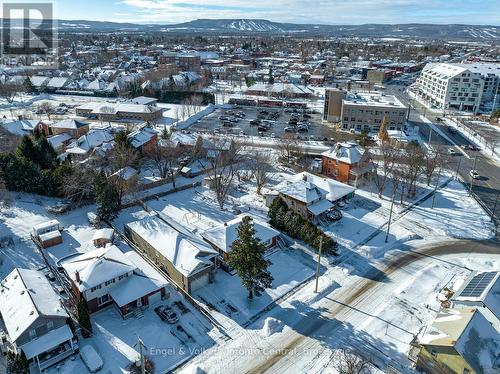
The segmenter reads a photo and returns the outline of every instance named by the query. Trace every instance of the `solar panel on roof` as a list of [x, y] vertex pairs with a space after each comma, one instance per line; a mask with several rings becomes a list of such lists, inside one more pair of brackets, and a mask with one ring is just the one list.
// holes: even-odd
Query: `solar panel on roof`
[[473, 277], [467, 285], [458, 296], [465, 297], [477, 297], [481, 296], [484, 291], [495, 277], [498, 272], [484, 272]]

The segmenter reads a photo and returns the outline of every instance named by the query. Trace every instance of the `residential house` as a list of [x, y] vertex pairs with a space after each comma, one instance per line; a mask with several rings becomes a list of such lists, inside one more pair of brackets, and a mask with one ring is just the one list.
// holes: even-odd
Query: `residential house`
[[87, 252], [62, 262], [61, 265], [72, 286], [74, 293], [82, 297], [86, 300], [90, 313], [92, 313], [112, 305], [117, 307], [123, 317], [127, 317], [138, 309], [143, 309], [165, 297], [165, 281], [146, 276], [118, 247], [111, 245]]
[[158, 141], [158, 133], [154, 130], [145, 126], [144, 128], [131, 132], [128, 136], [130, 143], [134, 148], [136, 150], [141, 154], [146, 154], [150, 152], [154, 151]]
[[18, 353], [22, 351], [31, 364], [37, 366], [40, 372], [79, 351], [74, 339], [73, 334], [68, 324], [69, 316], [47, 278], [40, 271], [16, 268], [0, 283], [0, 351], [4, 353], [11, 351]]
[[463, 374], [479, 374], [498, 373], [500, 369], [500, 334], [484, 316], [476, 309], [448, 309], [440, 312], [432, 324], [424, 328], [418, 335], [415, 343], [421, 347], [416, 366], [420, 372], [431, 374], [446, 374], [450, 373]]
[[32, 135], [36, 129], [40, 129], [42, 126], [42, 122], [39, 120], [15, 120], [13, 121], [7, 121], [0, 123], [0, 127], [4, 129], [10, 133], [14, 135], [20, 136], [27, 135]]
[[279, 197], [285, 202], [289, 209], [300, 215], [303, 218], [315, 222], [325, 213], [334, 208], [334, 205], [325, 197], [328, 195], [328, 191], [317, 186], [309, 180], [307, 175], [303, 175], [299, 180], [288, 180], [281, 183], [274, 187], [273, 190], [279, 193]]
[[460, 288], [454, 294], [450, 300], [452, 304], [453, 308], [469, 308], [476, 307], [495, 328], [500, 332], [500, 271], [481, 272], [473, 271], [470, 275], [464, 282]]
[[322, 153], [322, 174], [335, 179], [341, 182], [351, 184], [357, 186], [358, 182], [365, 176], [372, 172], [373, 168], [369, 154], [363, 147], [354, 142], [348, 142], [344, 143], [338, 143], [331, 149]]
[[213, 259], [217, 256], [217, 252], [208, 244], [183, 227], [174, 222], [160, 212], [159, 215], [150, 216], [138, 221], [125, 224], [125, 235], [173, 280], [178, 287], [186, 292], [191, 293], [212, 281], [214, 268]]
[[60, 121], [53, 124], [49, 125], [49, 133], [45, 135], [57, 135], [65, 133], [70, 135], [72, 138], [76, 139], [80, 137], [89, 132], [90, 127], [88, 122], [81, 121], [76, 119], [66, 119], [61, 121]]
[[94, 129], [86, 134], [80, 137], [75, 141], [69, 144], [66, 149], [66, 153], [72, 155], [72, 157], [83, 158], [89, 156], [92, 151], [107, 144], [111, 145], [114, 141], [114, 137], [110, 130], [111, 129]]
[[[224, 261], [228, 260], [234, 242], [238, 237], [237, 230], [245, 216], [244, 214], [234, 219], [223, 224], [207, 230], [201, 233], [202, 238], [209, 243], [213, 248], [217, 250]], [[269, 224], [256, 219], [253, 218], [253, 225], [255, 232], [255, 237], [261, 241], [265, 245], [267, 249], [274, 247], [277, 243], [277, 239], [280, 234], [277, 230], [273, 229]]]

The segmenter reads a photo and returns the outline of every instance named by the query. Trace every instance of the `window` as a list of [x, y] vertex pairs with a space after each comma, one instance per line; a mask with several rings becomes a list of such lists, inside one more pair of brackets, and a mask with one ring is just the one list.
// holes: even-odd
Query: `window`
[[433, 357], [437, 357], [437, 353], [436, 350], [432, 349], [431, 348], [431, 352], [430, 352]]
[[32, 339], [36, 338], [37, 334], [36, 335], [36, 331], [35, 329], [31, 329], [30, 331], [29, 329], [29, 335], [30, 339]]
[[47, 326], [47, 330], [49, 330], [49, 331], [53, 329], [54, 328], [54, 324], [52, 320], [50, 321], [48, 321]]
[[105, 295], [104, 295], [98, 298], [98, 306], [102, 305], [108, 302], [109, 302], [110, 298], [108, 294], [107, 294]]
[[105, 282], [105, 286], [107, 286], [113, 283], [115, 283], [115, 279], [114, 278]]
[[128, 277], [128, 273], [125, 274], [121, 275], [120, 275], [118, 279], [121, 280], [127, 277]]
[[97, 285], [99, 286], [92, 287], [90, 291], [93, 292], [99, 289], [101, 289], [102, 285]]

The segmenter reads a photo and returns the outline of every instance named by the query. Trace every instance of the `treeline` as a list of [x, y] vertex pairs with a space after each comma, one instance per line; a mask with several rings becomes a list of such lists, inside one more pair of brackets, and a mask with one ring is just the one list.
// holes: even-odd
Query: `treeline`
[[291, 210], [282, 199], [279, 197], [274, 200], [269, 209], [269, 216], [271, 225], [277, 229], [285, 232], [290, 236], [296, 239], [300, 239], [314, 248], [319, 250], [320, 242], [320, 238], [323, 238], [322, 248], [322, 252], [336, 255], [338, 250], [338, 243], [310, 222]]

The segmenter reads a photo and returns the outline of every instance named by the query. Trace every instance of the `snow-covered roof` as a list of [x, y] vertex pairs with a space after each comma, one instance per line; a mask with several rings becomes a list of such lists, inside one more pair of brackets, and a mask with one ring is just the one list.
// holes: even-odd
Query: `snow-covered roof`
[[89, 123], [80, 120], [74, 119], [66, 119], [61, 121], [60, 121], [50, 125], [51, 128], [72, 129], [79, 129], [81, 128], [89, 125]]
[[71, 135], [67, 133], [63, 133], [61, 134], [55, 135], [47, 138], [47, 140], [52, 147], [57, 150], [59, 148], [63, 145], [63, 143], [73, 138], [72, 137]]
[[320, 199], [324, 199], [328, 192], [309, 181], [302, 179], [297, 180], [288, 180], [281, 183], [274, 187], [273, 189], [279, 192], [284, 195], [295, 199], [304, 203], [309, 204], [316, 201]]
[[[135, 267], [117, 246], [112, 245], [104, 248], [100, 248], [90, 251], [78, 256], [65, 261], [61, 264], [68, 275], [78, 287], [80, 291], [84, 291], [127, 273], [133, 271]], [[77, 271], [78, 272], [79, 282], [77, 279]]]
[[40, 87], [46, 84], [50, 79], [50, 78], [43, 76], [33, 76], [31, 77], [30, 78], [31, 84], [36, 87]]
[[67, 324], [66, 324], [56, 329], [52, 330], [45, 334], [20, 346], [20, 347], [25, 354], [28, 360], [42, 353], [50, 351], [55, 348], [59, 345], [67, 341], [73, 337], [73, 333]]
[[451, 300], [453, 302], [461, 302], [465, 303], [470, 302], [470, 303], [481, 302], [500, 320], [500, 271], [495, 272], [473, 272], [464, 282], [460, 288], [453, 296]]
[[138, 221], [126, 224], [127, 227], [153, 247], [175, 266], [176, 269], [184, 275], [188, 276], [211, 264], [210, 259], [218, 253], [201, 239], [196, 237], [191, 233], [172, 222], [167, 223], [166, 218], [155, 216], [150, 216]]
[[113, 174], [112, 175], [121, 179], [124, 181], [128, 181], [132, 178], [138, 174], [138, 171], [132, 167], [131, 166], [127, 166], [119, 170]]
[[166, 282], [161, 280], [148, 277], [144, 275], [132, 274], [110, 290], [110, 295], [119, 307], [126, 305], [131, 302], [158, 290], [166, 285]]
[[114, 140], [114, 136], [109, 129], [93, 129], [70, 144], [67, 148], [67, 153], [81, 154], [85, 154], [92, 149]]
[[130, 100], [133, 104], [144, 105], [151, 105], [157, 102], [158, 100], [158, 99], [150, 97], [142, 96], [138, 96], [140, 97], [136, 97]]
[[333, 204], [328, 200], [321, 200], [308, 206], [307, 208], [312, 214], [316, 216], [320, 214], [333, 208]]
[[94, 114], [106, 114], [129, 113], [152, 113], [162, 111], [162, 109], [156, 106], [138, 104], [130, 103], [108, 103], [91, 102], [81, 105], [76, 108], [78, 110], [83, 110], [90, 111]]
[[114, 230], [110, 228], [103, 228], [98, 230], [94, 233], [92, 241], [93, 240], [100, 240], [98, 239], [112, 240], [114, 235]]
[[345, 143], [338, 143], [333, 147], [329, 150], [322, 153], [322, 155], [327, 157], [331, 159], [337, 160], [351, 165], [359, 162], [364, 154], [365, 152], [364, 148], [354, 142], [347, 142]]
[[49, 80], [47, 84], [47, 87], [56, 88], [61, 88], [65, 86], [69, 81], [69, 79], [64, 77], [54, 77]]
[[324, 190], [328, 192], [326, 196], [326, 199], [332, 202], [334, 202], [354, 192], [356, 188], [346, 184], [327, 177], [319, 176], [307, 172], [303, 172], [295, 175], [292, 179], [301, 180], [306, 179], [313, 184]]
[[0, 312], [11, 340], [15, 342], [40, 316], [47, 317], [56, 317], [67, 318], [68, 315], [62, 306], [58, 296], [43, 273], [35, 270], [15, 268], [0, 284]]
[[20, 136], [27, 134], [32, 133], [40, 123], [42, 121], [36, 120], [16, 120], [14, 121], [10, 121], [2, 123], [1, 127], [12, 134]]
[[145, 127], [145, 128], [137, 130], [134, 131], [127, 136], [132, 146], [137, 149], [144, 145], [157, 136], [157, 132], [154, 130], [150, 128]]
[[[237, 229], [246, 215], [242, 215], [228, 222], [216, 227], [204, 231], [201, 235], [203, 238], [227, 253], [231, 251], [232, 244], [238, 237]], [[266, 242], [279, 235], [279, 232], [271, 227], [267, 223], [257, 220], [253, 217], [253, 224], [255, 232], [255, 237], [259, 239], [262, 242]]]

